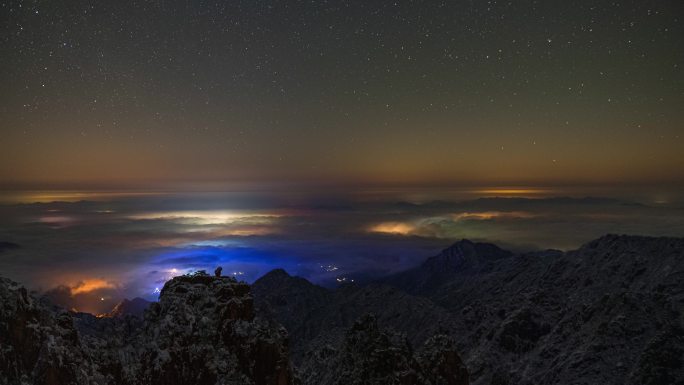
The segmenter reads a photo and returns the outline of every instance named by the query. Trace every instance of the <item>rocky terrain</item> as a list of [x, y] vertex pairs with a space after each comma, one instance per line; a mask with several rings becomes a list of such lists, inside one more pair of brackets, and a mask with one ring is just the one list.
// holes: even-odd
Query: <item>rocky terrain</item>
[[472, 384], [684, 384], [684, 239], [608, 235], [586, 244], [578, 250], [565, 253], [554, 250], [516, 255], [491, 244], [460, 241], [416, 268], [363, 287], [346, 285], [331, 292], [278, 270], [268, 274], [253, 284], [257, 308], [283, 323], [293, 334], [293, 357], [297, 365], [308, 368], [311, 357], [331, 346], [337, 351], [344, 343], [345, 331], [361, 313], [375, 313], [379, 325], [405, 334], [413, 346], [418, 346], [440, 330], [452, 337], [469, 371]]
[[0, 384], [164, 384], [231, 384], [284, 385], [297, 383], [289, 360], [286, 330], [255, 318], [249, 286], [228, 277], [214, 277], [201, 274], [177, 277], [167, 282], [161, 293], [159, 302], [150, 306], [143, 319], [133, 316], [99, 318], [81, 313], [73, 314], [42, 303], [17, 284], [5, 279], [0, 282], [0, 297], [2, 305], [0, 317]]
[[388, 330], [381, 330], [378, 326], [376, 318], [371, 315], [364, 315], [348, 330], [340, 344], [334, 345], [325, 345], [320, 349], [308, 352], [301, 368], [302, 377], [306, 384], [326, 384], [345, 385], [349, 384], [368, 385], [397, 384], [432, 384], [457, 385], [468, 384], [468, 372], [457, 353], [454, 341], [445, 335], [436, 335], [427, 340], [418, 353], [414, 351], [404, 335]]
[[[684, 384], [684, 239], [608, 235], [567, 253], [554, 250], [522, 254], [509, 252], [491, 244], [461, 240], [416, 268], [364, 285], [345, 284], [334, 290], [323, 288], [281, 270], [273, 270], [250, 286], [228, 277], [215, 277], [201, 273], [174, 278], [165, 284], [158, 302], [125, 301], [104, 317], [61, 310], [9, 280], [0, 279], [0, 384], [278, 384], [330, 385], [345, 384], [396, 384], [447, 385], [480, 384]], [[134, 314], [146, 306], [143, 318]]]
[[381, 326], [405, 333], [408, 341], [414, 346], [420, 346], [431, 336], [453, 329], [454, 323], [453, 316], [427, 298], [410, 295], [394, 287], [385, 284], [377, 283], [361, 286], [350, 284], [344, 285], [335, 290], [324, 289], [298, 277], [292, 277], [283, 270], [277, 268], [253, 283], [257, 312], [268, 318], [274, 318], [290, 331], [293, 357], [296, 364], [300, 364], [303, 355], [320, 340], [328, 344], [337, 344], [341, 343], [347, 330], [352, 327], [357, 320], [367, 314], [373, 314]]
[[[216, 277], [199, 273], [172, 278], [162, 289], [159, 302], [149, 304], [139, 300], [121, 302], [112, 312], [97, 316], [85, 313], [69, 312], [49, 304], [47, 297], [37, 298], [14, 282], [4, 279], [0, 283], [0, 300], [3, 305], [0, 314], [0, 384], [75, 384], [167, 385], [240, 384], [268, 385], [313, 384], [367, 384], [468, 385], [468, 372], [459, 356], [452, 339], [442, 334], [434, 335], [416, 352], [404, 334], [379, 328], [375, 317], [363, 311], [379, 308], [373, 304], [345, 314], [344, 317], [360, 317], [356, 323], [350, 321], [350, 329], [344, 329], [347, 318], [340, 321], [339, 340], [328, 340], [319, 351], [310, 351], [298, 374], [291, 364], [287, 330], [272, 319], [280, 309], [288, 309], [291, 319], [296, 319], [297, 311], [319, 303], [275, 307], [263, 317], [256, 317], [249, 285], [229, 277]], [[330, 294], [303, 280], [291, 277], [283, 271], [273, 271], [270, 276], [292, 282], [291, 290], [301, 283], [308, 292]], [[368, 293], [376, 293], [377, 298], [386, 298], [384, 292], [369, 286]], [[134, 314], [142, 307], [146, 307], [143, 318]], [[350, 297], [349, 306], [354, 306], [355, 297]]]
[[[684, 303], [684, 243], [683, 239], [638, 237], [609, 235], [588, 243], [578, 250], [566, 253], [552, 251], [502, 258], [502, 253], [488, 245], [462, 241], [427, 261], [414, 272], [390, 279], [395, 285], [417, 295], [424, 295], [457, 316], [457, 332], [459, 345], [473, 376], [473, 383], [566, 383], [570, 384], [597, 383], [669, 384], [684, 382], [684, 342], [682, 334]], [[436, 286], [422, 286], [422, 277], [436, 265], [452, 274], [453, 278], [441, 281]], [[661, 361], [650, 359], [654, 342], [664, 339], [672, 342], [672, 349], [663, 348]], [[476, 266], [457, 263], [461, 257], [480, 260]]]
[[91, 361], [82, 348], [71, 315], [65, 310], [54, 308], [30, 295], [26, 289], [7, 279], [0, 277], [0, 384], [93, 384], [94, 369]]

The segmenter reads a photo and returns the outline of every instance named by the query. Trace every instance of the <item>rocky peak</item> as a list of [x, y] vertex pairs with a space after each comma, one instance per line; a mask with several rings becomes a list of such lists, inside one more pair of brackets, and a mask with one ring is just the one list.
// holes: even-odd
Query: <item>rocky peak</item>
[[287, 280], [293, 277], [283, 269], [281, 268], [277, 268], [270, 271], [261, 277], [260, 276], [259, 280], [272, 281], [278, 281]]
[[327, 291], [327, 290], [312, 283], [300, 277], [290, 275], [284, 269], [274, 269], [255, 281], [253, 285], [253, 289], [260, 294], [269, 294], [267, 293], [260, 293], [266, 291], [280, 291], [283, 287], [294, 288], [302, 290], [307, 290], [313, 288], [317, 288], [317, 291]]
[[439, 289], [442, 285], [454, 281], [457, 277], [472, 276], [484, 272], [495, 262], [513, 256], [512, 252], [502, 249], [495, 245], [487, 243], [480, 243], [464, 239], [443, 250], [439, 254], [429, 258], [418, 267], [383, 278], [381, 281], [397, 287], [411, 294], [424, 295], [429, 296]]
[[332, 294], [329, 290], [314, 284], [302, 278], [292, 276], [281, 269], [276, 269], [259, 278], [252, 286], [255, 297], [257, 311], [260, 315], [276, 320], [286, 328], [291, 334], [300, 337], [300, 333], [307, 332], [300, 329], [301, 324], [299, 320], [315, 314], [330, 302]]
[[139, 297], [137, 297], [132, 300], [124, 299], [117, 304], [110, 312], [98, 315], [98, 317], [123, 317], [129, 315], [138, 317], [142, 317], [145, 310], [150, 306], [151, 302]]
[[468, 269], [482, 266], [486, 262], [508, 257], [514, 254], [493, 244], [487, 243], [473, 242], [466, 239], [462, 239], [444, 250], [439, 254], [426, 260], [424, 266], [435, 270], [446, 271], [455, 271]]
[[159, 302], [151, 306], [152, 314], [177, 315], [183, 317], [194, 315], [204, 317], [215, 316], [222, 320], [240, 320], [251, 321], [254, 317], [253, 301], [248, 283], [239, 282], [233, 277], [221, 277], [211, 276], [203, 272], [198, 272], [193, 274], [175, 277], [166, 283], [160, 293]]
[[249, 285], [229, 277], [210, 276], [203, 272], [198, 272], [191, 275], [176, 277], [166, 283], [160, 294], [159, 302], [151, 305], [145, 316], [145, 338], [149, 342], [142, 354], [141, 361], [142, 383], [176, 385], [187, 384], [208, 385], [230, 383], [265, 385], [286, 385], [294, 382], [293, 372], [289, 362], [287, 344], [287, 333], [283, 327], [276, 329], [264, 321], [255, 319], [253, 304]]

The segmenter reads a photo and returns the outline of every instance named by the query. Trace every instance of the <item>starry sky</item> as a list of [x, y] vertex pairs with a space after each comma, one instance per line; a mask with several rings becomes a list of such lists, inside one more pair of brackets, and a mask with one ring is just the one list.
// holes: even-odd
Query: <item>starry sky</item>
[[0, 185], [7, 187], [45, 187], [122, 186], [146, 188], [214, 183], [295, 183], [536, 185], [605, 184], [681, 184], [684, 180], [684, 4], [679, 0], [637, 1], [331, 1], [75, 0], [0, 0]]

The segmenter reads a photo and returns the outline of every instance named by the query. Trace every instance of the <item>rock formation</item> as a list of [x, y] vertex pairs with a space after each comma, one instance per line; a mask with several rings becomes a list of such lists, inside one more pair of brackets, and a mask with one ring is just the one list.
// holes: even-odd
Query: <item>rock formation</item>
[[287, 333], [283, 327], [273, 328], [265, 322], [255, 319], [249, 285], [237, 281], [231, 277], [217, 277], [198, 273], [191, 276], [177, 277], [166, 283], [161, 293], [159, 302], [152, 304], [145, 316], [143, 339], [149, 341], [141, 350], [141, 366], [139, 382], [152, 385], [197, 384], [230, 384], [285, 385], [294, 383], [293, 372], [289, 362], [287, 346]]
[[336, 290], [326, 290], [295, 277], [296, 285], [288, 284], [286, 274], [278, 273], [278, 285], [273, 285], [269, 273], [254, 284], [258, 308], [281, 309], [282, 299], [297, 295], [297, 314], [270, 310], [277, 320], [283, 319], [296, 334], [293, 344], [295, 362], [303, 367], [310, 366], [306, 352], [319, 350], [325, 344], [336, 350], [344, 341], [345, 331], [361, 313], [374, 313], [381, 328], [391, 328], [406, 335], [412, 346], [419, 346], [441, 329], [446, 330], [453, 340], [470, 373], [470, 382], [476, 384], [684, 384], [684, 317], [684, 239], [609, 235], [588, 243], [577, 250], [564, 253], [556, 250], [518, 254], [509, 252], [492, 245], [463, 240], [428, 259], [421, 266], [363, 287], [346, 285]]
[[455, 350], [453, 341], [443, 335], [436, 336], [428, 340], [420, 353], [416, 354], [404, 335], [388, 330], [381, 330], [378, 326], [376, 318], [371, 315], [364, 315], [347, 331], [341, 345], [335, 347], [326, 344], [308, 353], [302, 368], [302, 376], [305, 384], [356, 385], [435, 385], [439, 384], [450, 385], [468, 385], [468, 373]]
[[81, 347], [77, 332], [73, 324], [71, 315], [67, 311], [55, 308], [41, 302], [16, 283], [4, 278], [0, 278], [0, 384], [23, 384], [49, 385], [94, 384], [97, 378], [89, 359]]
[[288, 357], [286, 330], [255, 318], [249, 286], [230, 277], [214, 277], [198, 273], [193, 275], [176, 277], [165, 284], [158, 303], [152, 304], [142, 320], [129, 314], [121, 317], [101, 318], [81, 313], [71, 313], [51, 307], [39, 301], [17, 284], [5, 279], [0, 282], [0, 384], [43, 384], [47, 385], [82, 384], [120, 384], [207, 385], [222, 384], [287, 385], [296, 383], [296, 379]]
[[249, 384], [262, 385], [413, 384], [417, 385], [508, 384], [620, 384], [638, 385], [684, 384], [684, 239], [607, 235], [571, 252], [549, 251], [515, 254], [489, 244], [461, 241], [413, 269], [366, 285], [346, 284], [332, 291], [275, 269], [250, 286], [229, 277], [210, 276], [203, 272], [174, 278], [165, 284], [158, 303], [150, 304], [142, 318], [129, 314], [124, 303], [116, 316], [100, 317], [58, 309], [10, 280], [0, 279], [0, 385], [30, 384], [117, 385]]

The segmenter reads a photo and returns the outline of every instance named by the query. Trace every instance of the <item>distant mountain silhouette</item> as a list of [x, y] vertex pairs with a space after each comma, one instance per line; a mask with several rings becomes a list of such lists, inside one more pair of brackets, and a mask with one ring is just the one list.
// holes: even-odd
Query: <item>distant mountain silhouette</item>
[[487, 243], [472, 242], [464, 239], [443, 250], [440, 254], [429, 258], [420, 266], [397, 274], [382, 280], [387, 283], [399, 287], [408, 292], [424, 295], [431, 293], [436, 290], [442, 285], [453, 280], [457, 274], [462, 274], [466, 272], [473, 273], [489, 267], [494, 261], [510, 257], [514, 254], [495, 245]]
[[99, 315], [101, 317], [122, 317], [128, 315], [130, 315], [138, 317], [142, 317], [144, 312], [152, 303], [151, 302], [139, 297], [137, 297], [132, 300], [125, 299], [119, 302], [110, 312]]

